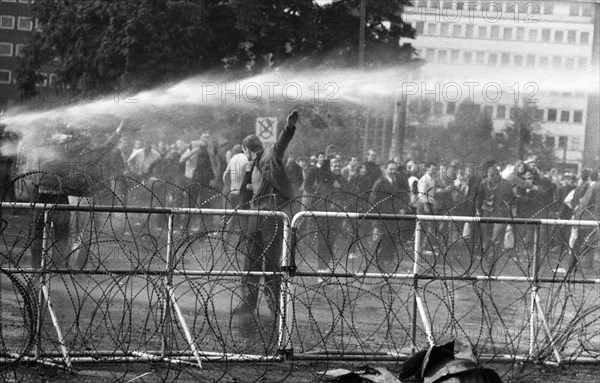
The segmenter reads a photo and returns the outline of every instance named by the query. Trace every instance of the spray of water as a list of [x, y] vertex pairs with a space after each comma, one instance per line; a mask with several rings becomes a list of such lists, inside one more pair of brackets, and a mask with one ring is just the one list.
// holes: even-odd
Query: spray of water
[[463, 66], [447, 66], [428, 64], [416, 71], [411, 72], [401, 68], [390, 68], [375, 70], [348, 70], [274, 71], [235, 81], [215, 76], [196, 76], [177, 83], [134, 94], [122, 93], [118, 95], [111, 94], [93, 101], [88, 100], [65, 106], [34, 112], [15, 109], [2, 116], [2, 122], [10, 130], [17, 131], [28, 141], [39, 142], [40, 132], [52, 127], [70, 125], [76, 129], [81, 127], [86, 129], [116, 123], [120, 119], [146, 113], [150, 115], [157, 109], [173, 109], [182, 106], [229, 108], [241, 109], [263, 107], [272, 102], [303, 103], [348, 103], [366, 106], [378, 104], [383, 100], [408, 94], [412, 97], [420, 97], [425, 90], [444, 89], [451, 84], [462, 88], [495, 84], [506, 91], [517, 84], [534, 84], [540, 92], [574, 92], [597, 93], [599, 81], [598, 70], [586, 72], [556, 72], [524, 68], [517, 71], [513, 68], [502, 70], [478, 67], [475, 71]]

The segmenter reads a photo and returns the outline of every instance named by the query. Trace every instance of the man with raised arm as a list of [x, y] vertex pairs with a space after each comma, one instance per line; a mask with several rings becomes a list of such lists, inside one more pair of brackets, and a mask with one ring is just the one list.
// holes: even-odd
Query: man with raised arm
[[[245, 137], [242, 143], [242, 148], [249, 161], [241, 188], [241, 206], [248, 209], [271, 211], [284, 211], [292, 216], [291, 203], [294, 197], [293, 189], [286, 173], [283, 158], [286, 150], [295, 133], [298, 114], [295, 110], [287, 117], [287, 124], [279, 136], [275, 144], [265, 149], [259, 138], [253, 134]], [[263, 271], [263, 258], [266, 272], [277, 272], [281, 270], [281, 259], [283, 231], [283, 222], [275, 216], [251, 216], [248, 220], [248, 224], [246, 232], [247, 247], [244, 271]], [[243, 300], [235, 310], [235, 314], [251, 313], [255, 311], [258, 305], [258, 296], [260, 284], [260, 276], [252, 275], [247, 275], [242, 278], [242, 288]], [[277, 315], [280, 292], [281, 277], [277, 275], [266, 275], [265, 280], [265, 295], [268, 306], [273, 316]]]

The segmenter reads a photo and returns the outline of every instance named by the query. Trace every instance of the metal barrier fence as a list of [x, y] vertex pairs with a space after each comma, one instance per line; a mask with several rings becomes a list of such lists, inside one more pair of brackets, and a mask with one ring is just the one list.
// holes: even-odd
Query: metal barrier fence
[[[540, 226], [562, 225], [568, 227], [589, 228], [598, 229], [598, 221], [577, 221], [567, 220], [469, 217], [422, 215], [404, 215], [306, 211], [297, 214], [292, 220], [292, 231], [297, 232], [302, 218], [344, 220], [354, 220], [399, 221], [416, 222], [414, 245], [409, 263], [410, 269], [404, 274], [396, 270], [371, 273], [365, 272], [306, 271], [298, 270], [293, 274], [292, 287], [298, 278], [315, 276], [355, 280], [384, 279], [388, 281], [409, 281], [412, 301], [410, 320], [410, 326], [406, 329], [410, 336], [410, 345], [402, 350], [408, 353], [414, 352], [420, 343], [418, 332], [424, 335], [427, 343], [433, 344], [441, 338], [447, 338], [447, 334], [442, 334], [438, 337], [432, 325], [432, 316], [423, 296], [433, 291], [420, 285], [420, 281], [438, 281], [442, 283], [457, 281], [485, 284], [498, 283], [524, 284], [529, 291], [528, 334], [528, 348], [520, 354], [517, 348], [511, 353], [503, 353], [494, 350], [490, 353], [481, 352], [479, 356], [482, 360], [513, 361], [548, 359], [535, 353], [539, 345], [539, 321], [548, 341], [547, 345], [558, 364], [565, 362], [560, 349], [565, 350], [565, 345], [558, 346], [556, 341], [557, 335], [549, 323], [540, 293], [544, 284], [600, 286], [600, 278], [577, 278], [570, 275], [566, 278], [557, 276], [556, 271], [552, 277], [544, 277], [540, 271]], [[424, 253], [423, 248], [425, 233], [424, 226], [430, 223], [456, 223], [528, 225], [535, 227], [533, 248], [526, 275], [504, 275], [491, 272], [480, 274], [470, 273], [453, 273], [447, 274], [442, 270], [444, 265], [431, 265], [427, 270], [423, 270]], [[599, 362], [600, 348], [600, 311], [593, 306], [599, 303], [597, 294], [595, 301], [590, 305], [591, 312], [587, 313], [591, 325], [590, 332], [597, 343], [589, 358], [583, 357], [569, 358], [568, 362]], [[369, 355], [373, 359], [393, 360], [406, 355], [398, 352], [379, 352]], [[333, 352], [316, 353], [329, 358], [352, 358], [352, 353], [347, 353]], [[458, 320], [449, 329], [454, 338], [461, 332]], [[293, 355], [297, 358], [313, 358], [316, 354], [310, 352]], [[463, 340], [472, 346], [476, 344], [467, 335]], [[391, 233], [398, 236], [402, 233]], [[408, 253], [410, 249], [403, 249]], [[377, 253], [370, 256], [377, 257]]]
[[[44, 211], [43, 259], [40, 268], [24, 268], [19, 262], [32, 243], [28, 240], [16, 259], [7, 252], [1, 275], [7, 276], [14, 293], [0, 283], [0, 302], [13, 302], [22, 316], [22, 334], [3, 333], [4, 363], [29, 361], [72, 368], [73, 363], [105, 362], [164, 361], [200, 366], [203, 360], [279, 361], [285, 358], [401, 360], [416, 349], [452, 337], [476, 348], [481, 358], [507, 361], [556, 359], [556, 363], [598, 361], [600, 354], [600, 333], [599, 294], [592, 294], [600, 283], [600, 279], [568, 273], [562, 279], [555, 274], [547, 276], [548, 257], [540, 252], [540, 228], [556, 225], [598, 229], [598, 221], [578, 221], [352, 213], [307, 211], [296, 214], [291, 220], [282, 212], [213, 209], [149, 208], [2, 203], [2, 210]], [[99, 248], [97, 265], [90, 268], [48, 268], [51, 251], [56, 245], [52, 237], [52, 213], [60, 211], [113, 215], [167, 215], [166, 242], [154, 248], [148, 258], [126, 258], [126, 265], [107, 262], [106, 253], [115, 258], [128, 253], [128, 247], [118, 247], [119, 253], [102, 243], [103, 230], [94, 228]], [[208, 256], [195, 258], [191, 269], [186, 266], [196, 237], [187, 233], [176, 238], [175, 217], [183, 215], [230, 216], [277, 216], [283, 224], [281, 272], [247, 272], [234, 261], [245, 254], [238, 240], [231, 253], [220, 259], [236, 239], [225, 240], [228, 230], [215, 231], [220, 247], [214, 246], [209, 232], [201, 235]], [[510, 270], [520, 270], [521, 276], [494, 271], [499, 264], [495, 259], [487, 273], [477, 274], [472, 266], [477, 254], [471, 250], [432, 247], [430, 252], [422, 248], [431, 234], [430, 222], [526, 225], [535, 226], [533, 252], [516, 261]], [[238, 282], [227, 279], [250, 274], [264, 276], [276, 274], [282, 277], [278, 317], [265, 326], [262, 313], [249, 318], [249, 328], [259, 327], [257, 335], [242, 346], [233, 321]], [[390, 226], [377, 239], [360, 228], [371, 221], [397, 223], [416, 222], [412, 247], [394, 240], [403, 234]], [[315, 240], [323, 239], [331, 254], [329, 261], [342, 269], [321, 270], [314, 267]], [[335, 227], [335, 235], [344, 237], [343, 266], [339, 261], [340, 249], [330, 242], [330, 221], [346, 221], [346, 227]], [[399, 264], [388, 270], [376, 260], [385, 246], [395, 252]], [[327, 221], [325, 226], [313, 230], [300, 227], [305, 218]], [[83, 334], [92, 345], [69, 345], [68, 337]], [[273, 341], [262, 327], [274, 327], [275, 347], [266, 347]], [[465, 251], [469, 268], [456, 260]], [[3, 311], [2, 324], [16, 315]], [[366, 242], [378, 242], [374, 251], [367, 249]], [[476, 309], [482, 313], [477, 323], [471, 311]], [[350, 260], [350, 249], [363, 253]], [[101, 328], [109, 339], [96, 339]], [[74, 313], [66, 313], [69, 299]], [[134, 232], [130, 242], [138, 246]], [[54, 341], [46, 329], [51, 325]], [[122, 236], [110, 240], [123, 243]], [[183, 282], [175, 283], [173, 278], [184, 278]], [[503, 259], [509, 254], [493, 254]], [[550, 286], [542, 295], [540, 288]], [[147, 308], [145, 316], [137, 311]], [[407, 273], [398, 272], [406, 265]], [[221, 309], [222, 304], [233, 309]]]
[[[59, 361], [72, 370], [72, 363], [152, 361], [167, 361], [173, 363], [189, 363], [189, 359], [201, 367], [201, 360], [252, 360], [257, 361], [280, 360], [282, 351], [288, 347], [289, 335], [288, 322], [289, 296], [287, 287], [289, 264], [289, 251], [286, 245], [282, 247], [281, 272], [253, 272], [222, 270], [182, 270], [176, 268], [173, 257], [174, 235], [174, 217], [178, 215], [235, 216], [243, 217], [254, 216], [275, 216], [283, 222], [283, 243], [290, 243], [289, 218], [283, 212], [223, 209], [141, 208], [134, 207], [53, 205], [45, 204], [2, 203], [2, 210], [26, 209], [31, 212], [40, 210], [44, 212], [43, 251], [40, 268], [25, 268], [14, 264], [9, 267], [1, 267], [2, 275], [8, 276], [23, 298], [27, 313], [24, 318], [32, 330], [26, 337], [25, 344], [19, 353], [3, 351], [4, 356], [0, 358], [0, 362], [34, 361], [55, 366]], [[48, 275], [90, 276], [95, 275], [159, 277], [165, 279], [162, 287], [160, 329], [161, 327], [161, 345], [160, 352], [153, 352], [133, 350], [126, 352], [115, 350], [98, 350], [98, 352], [76, 352], [74, 357], [67, 347], [64, 334], [52, 300], [47, 279]], [[176, 297], [173, 284], [173, 276], [194, 277], [215, 277], [219, 278], [249, 275], [264, 276], [278, 274], [283, 275], [282, 289], [277, 332], [277, 352], [272, 355], [262, 355], [227, 352], [212, 352], [199, 349], [197, 337], [192, 335]], [[50, 212], [58, 212], [126, 214], [160, 214], [168, 216], [167, 235], [164, 258], [164, 270], [145, 268], [124, 269], [98, 268], [94, 269], [48, 268], [50, 249], [56, 244], [51, 244], [52, 221]], [[44, 353], [41, 341], [44, 311], [48, 312], [54, 329], [60, 356], [56, 352]], [[170, 326], [167, 321], [175, 321], [183, 332], [188, 350], [169, 350], [167, 330]], [[175, 315], [175, 320], [170, 317], [170, 309]], [[74, 285], [75, 290], [81, 286]], [[21, 281], [19, 275], [25, 277]], [[39, 287], [34, 286], [39, 281]], [[34, 352], [30, 353], [32, 347]]]

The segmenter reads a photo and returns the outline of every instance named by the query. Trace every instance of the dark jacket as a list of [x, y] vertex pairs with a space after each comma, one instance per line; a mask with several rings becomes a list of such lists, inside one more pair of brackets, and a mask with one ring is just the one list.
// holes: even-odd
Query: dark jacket
[[283, 208], [290, 201], [294, 199], [294, 193], [286, 172], [283, 158], [286, 150], [295, 133], [295, 126], [286, 126], [279, 136], [275, 144], [266, 148], [263, 152], [259, 153], [255, 160], [248, 167], [241, 186], [241, 194], [240, 199], [242, 207], [249, 208], [250, 203], [253, 199], [253, 191], [248, 189], [248, 185], [252, 184], [252, 172], [255, 166], [261, 171], [263, 178], [262, 184], [256, 194], [256, 200], [262, 204], [270, 199], [269, 203], [271, 208], [279, 210]]
[[292, 186], [292, 188], [297, 195], [301, 195], [301, 190], [304, 179], [302, 169], [297, 163], [294, 162], [286, 166], [286, 174], [287, 174]]
[[406, 213], [411, 212], [410, 198], [409, 196], [408, 183], [405, 177], [400, 176], [395, 178], [393, 183], [390, 183], [385, 175], [375, 181], [371, 192], [370, 201], [374, 208], [375, 212], [383, 214], [400, 214], [402, 209]]
[[[338, 211], [346, 210], [349, 199], [348, 189], [349, 187], [347, 182], [342, 174], [335, 174], [331, 171], [329, 158], [323, 162], [320, 168], [318, 168], [318, 174], [315, 192], [317, 199], [312, 207], [313, 210]], [[340, 187], [338, 188], [335, 187], [335, 182], [339, 183]]]
[[304, 189], [305, 195], [311, 195], [309, 196], [319, 195], [319, 188], [322, 183], [327, 182], [327, 178], [330, 174], [329, 167], [329, 159], [325, 159], [319, 166], [309, 167], [306, 178], [304, 181]]
[[483, 216], [492, 217], [511, 217], [511, 205], [513, 198], [513, 189], [510, 182], [498, 176], [498, 179], [492, 179], [486, 178], [480, 184], [476, 198], [476, 203], [477, 209]]
[[469, 216], [475, 216], [477, 208], [477, 195], [479, 191], [480, 184], [482, 183], [483, 179], [477, 175], [473, 174], [469, 178], [467, 182], [467, 188], [465, 198], [465, 202], [462, 210], [464, 215]]
[[364, 164], [366, 168], [367, 172], [366, 174], [372, 187], [374, 184], [382, 175], [381, 167], [376, 163], [371, 161], [366, 161]]
[[192, 177], [192, 182], [208, 187], [211, 185], [211, 181], [215, 178], [215, 173], [213, 167], [213, 161], [209, 152], [207, 146], [200, 146], [199, 152], [198, 152], [196, 168]]
[[178, 172], [180, 163], [178, 158], [161, 157], [153, 166], [151, 172], [151, 178], [155, 178], [169, 183], [175, 183], [179, 180], [177, 171]]
[[369, 209], [370, 205], [369, 200], [370, 196], [370, 192], [373, 186], [370, 182], [370, 178], [366, 174], [362, 175], [358, 174], [353, 175], [348, 182], [351, 195], [354, 196], [349, 207], [349, 211], [361, 212], [365, 212]]

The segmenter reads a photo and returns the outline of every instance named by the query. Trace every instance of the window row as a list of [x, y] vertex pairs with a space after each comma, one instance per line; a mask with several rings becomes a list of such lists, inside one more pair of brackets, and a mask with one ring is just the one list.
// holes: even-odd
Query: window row
[[[536, 109], [536, 120], [539, 121], [573, 123], [579, 124], [583, 123], [583, 110], [565, 110], [554, 108]], [[456, 107], [456, 102], [449, 102], [445, 104], [441, 102], [428, 103], [423, 101], [420, 105], [420, 113], [427, 115], [432, 114], [439, 116], [444, 114], [451, 115], [455, 113]], [[484, 113], [489, 114], [492, 118], [501, 119], [509, 119], [512, 107], [498, 104], [500, 105], [484, 105], [482, 109]]]
[[577, 136], [558, 136], [558, 141], [556, 139], [557, 137], [546, 135], [545, 138], [545, 144], [547, 148], [556, 149], [564, 149], [581, 150], [582, 144], [581, 137]]
[[[21, 56], [23, 50], [25, 46], [25, 44], [16, 44], [5, 42], [0, 42], [0, 56], [7, 57], [12, 57], [13, 55], [17, 57]], [[13, 47], [14, 45], [14, 49], [13, 51]]]
[[40, 74], [43, 79], [42, 82], [37, 84], [39, 86], [43, 86], [43, 87], [56, 85], [57, 83], [58, 77], [56, 74], [52, 73], [48, 74], [49, 73], [42, 73], [44, 72], [40, 73]]
[[569, 8], [569, 16], [581, 16], [588, 17], [593, 15], [593, 5], [588, 3], [586, 4], [574, 3], [570, 3]]
[[[34, 21], [31, 17], [19, 16], [16, 22], [16, 29], [24, 31], [32, 31], [34, 26]], [[15, 29], [15, 17], [10, 15], [0, 15], [0, 29]], [[35, 28], [38, 32], [40, 29], [39, 21], [36, 17], [35, 22]]]
[[567, 98], [570, 97], [579, 98], [583, 98], [587, 95], [585, 94], [587, 93], [578, 91], [579, 92], [565, 92], [551, 91], [549, 92], [545, 92], [545, 94], [550, 96], [557, 97]]
[[[40, 73], [43, 79], [44, 80], [36, 85], [41, 86], [51, 86], [56, 84], [58, 79], [57, 75], [53, 73], [50, 74], [46, 73]], [[0, 84], [11, 84], [13, 79], [13, 75], [12, 71], [8, 70], [0, 70]]]
[[[555, 122], [574, 123], [579, 124], [583, 123], [583, 110], [560, 110], [556, 108], [541, 109], [536, 109], [536, 120], [539, 121]], [[495, 115], [493, 114], [493, 110], [489, 110], [491, 115], [498, 119], [509, 119], [512, 107], [508, 107], [504, 105], [496, 105]]]
[[586, 31], [578, 31], [573, 29], [565, 30], [553, 30], [549, 28], [536, 29], [536, 28], [515, 27], [487, 26], [477, 26], [474, 24], [451, 24], [447, 22], [436, 23], [432, 22], [416, 21], [413, 25], [418, 34], [424, 35], [457, 37], [514, 41], [545, 42], [576, 44], [591, 44], [590, 33]]
[[504, 52], [466, 51], [428, 48], [417, 49], [418, 55], [430, 62], [460, 64], [493, 65], [497, 65], [519, 67], [529, 67], [546, 68], [551, 67], [554, 69], [579, 70], [584, 71], [588, 69], [588, 57], [541, 56], [533, 54], [526, 55]]
[[12, 76], [12, 72], [9, 70], [0, 70], [0, 84], [11, 84]]
[[[462, 10], [505, 13], [509, 15], [516, 13], [554, 15], [554, 4], [549, 1], [468, 1], [442, 0], [417, 0], [413, 2], [413, 7], [419, 9], [425, 8], [430, 9], [449, 9], [461, 11]], [[569, 16], [580, 16], [589, 17], [593, 16], [593, 4], [589, 3], [580, 4], [572, 2], [569, 6]]]

